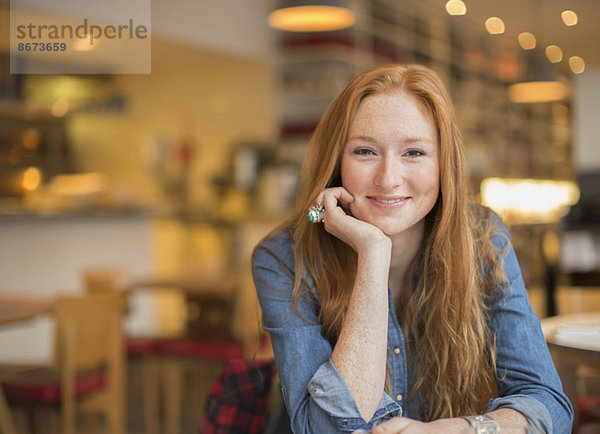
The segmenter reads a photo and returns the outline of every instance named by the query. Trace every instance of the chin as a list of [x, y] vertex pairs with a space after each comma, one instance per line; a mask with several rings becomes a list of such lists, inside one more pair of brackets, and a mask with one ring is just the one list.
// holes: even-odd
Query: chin
[[396, 235], [408, 229], [402, 225], [400, 225], [396, 222], [392, 223], [374, 222], [373, 221], [368, 223], [370, 223], [382, 231], [385, 235], [390, 236]]
[[392, 236], [398, 235], [400, 233], [404, 231], [404, 229], [390, 228], [384, 227], [379, 229], [386, 235], [391, 237]]

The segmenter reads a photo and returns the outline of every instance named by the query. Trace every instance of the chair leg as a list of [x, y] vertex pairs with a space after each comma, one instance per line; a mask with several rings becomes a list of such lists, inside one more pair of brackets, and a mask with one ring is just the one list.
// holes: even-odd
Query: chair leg
[[152, 356], [142, 357], [141, 363], [142, 379], [142, 389], [143, 395], [142, 399], [144, 416], [144, 429], [146, 434], [158, 434], [160, 425], [159, 408], [159, 379], [160, 373], [158, 359]]
[[201, 427], [207, 398], [211, 388], [223, 367], [221, 362], [202, 360], [197, 360], [187, 362], [188, 368], [186, 371], [190, 376], [189, 384], [191, 385], [191, 393], [184, 395], [186, 398], [185, 409], [188, 416], [187, 424], [185, 426], [185, 432], [193, 432], [194, 428]]
[[16, 434], [17, 432], [10, 410], [6, 401], [4, 393], [0, 387], [0, 432], [8, 434]]
[[61, 415], [60, 420], [60, 430], [61, 434], [76, 434], [75, 425], [75, 414], [74, 403], [70, 400], [66, 399], [61, 401], [61, 406], [60, 411]]
[[164, 395], [164, 407], [165, 411], [164, 430], [164, 434], [179, 434], [181, 426], [181, 413], [183, 382], [183, 377], [184, 371], [180, 361], [175, 359], [166, 358], [163, 363]]
[[125, 385], [124, 374], [119, 368], [119, 372], [113, 372], [111, 376], [111, 382], [109, 385], [111, 393], [110, 393], [114, 398], [107, 400], [105, 409], [108, 429], [111, 434], [125, 434], [126, 431], [125, 418], [127, 411], [127, 406], [125, 398]]

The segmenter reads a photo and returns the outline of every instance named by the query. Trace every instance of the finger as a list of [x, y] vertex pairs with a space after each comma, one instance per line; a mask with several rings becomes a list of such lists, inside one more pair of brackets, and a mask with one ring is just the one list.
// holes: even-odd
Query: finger
[[325, 210], [329, 209], [331, 211], [340, 205], [343, 208], [348, 208], [350, 203], [354, 201], [353, 197], [347, 190], [342, 187], [338, 187], [336, 188], [328, 189], [323, 191], [322, 196], [321, 203], [325, 204]]
[[342, 217], [347, 215], [343, 208], [344, 204], [338, 197], [342, 194], [336, 194], [333, 192], [326, 192], [323, 197], [323, 204], [325, 209], [325, 213], [324, 217], [326, 218], [327, 215], [332, 216], [337, 216]]
[[383, 423], [378, 425], [372, 429], [372, 434], [384, 434], [399, 433], [406, 428], [411, 425], [414, 421], [408, 418], [400, 417], [395, 417]]
[[354, 197], [343, 187], [339, 187], [331, 190], [331, 194], [340, 202], [345, 205], [347, 205], [354, 201]]
[[332, 187], [334, 188], [329, 188], [322, 191], [317, 197], [314, 203], [324, 203], [324, 195], [333, 195], [339, 200], [345, 203], [349, 203], [354, 200], [353, 196], [343, 187]]

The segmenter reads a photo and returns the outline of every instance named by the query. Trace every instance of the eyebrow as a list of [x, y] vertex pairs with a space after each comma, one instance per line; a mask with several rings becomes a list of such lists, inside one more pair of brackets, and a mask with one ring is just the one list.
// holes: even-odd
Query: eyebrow
[[[436, 145], [436, 142], [424, 137], [408, 137], [401, 140], [401, 142], [409, 144], [419, 142], [424, 142]], [[348, 138], [347, 142], [353, 141], [355, 140], [364, 141], [372, 143], [378, 143], [376, 139], [370, 136], [361, 135], [359, 136], [353, 136]]]

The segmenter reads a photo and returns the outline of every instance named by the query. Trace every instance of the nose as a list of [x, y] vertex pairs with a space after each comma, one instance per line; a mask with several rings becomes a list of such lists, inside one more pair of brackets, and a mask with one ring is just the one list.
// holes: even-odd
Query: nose
[[402, 177], [402, 168], [400, 163], [392, 156], [384, 156], [381, 160], [376, 169], [374, 180], [375, 185], [383, 188], [387, 190], [397, 187], [401, 183]]

